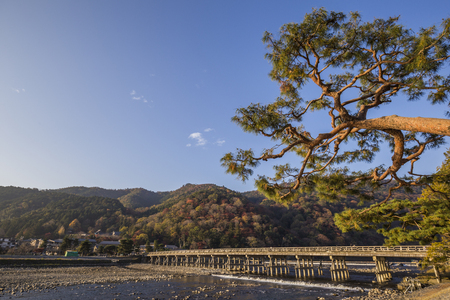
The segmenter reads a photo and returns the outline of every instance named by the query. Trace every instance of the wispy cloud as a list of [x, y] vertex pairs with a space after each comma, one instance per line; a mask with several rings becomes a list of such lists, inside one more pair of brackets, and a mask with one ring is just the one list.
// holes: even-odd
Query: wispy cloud
[[[200, 132], [196, 132], [189, 135], [190, 140], [191, 139], [193, 139], [197, 141], [196, 146], [204, 146], [207, 142], [207, 141], [202, 135]], [[188, 144], [189, 146], [191, 145], [189, 144]]]
[[[148, 103], [149, 102], [143, 95], [139, 96], [137, 96], [137, 94], [135, 90], [133, 90], [130, 92], [131, 98], [132, 100], [141, 101], [144, 103]], [[152, 100], [151, 102], [153, 102]]]
[[[196, 142], [195, 146], [204, 146], [207, 144], [212, 144], [218, 146], [222, 146], [225, 142], [225, 140], [220, 138], [216, 140], [216, 141], [212, 143], [208, 143], [208, 141], [201, 132], [194, 132], [189, 135], [189, 139], [193, 139], [197, 141]], [[212, 128], [207, 128], [203, 130], [205, 135], [215, 130]], [[192, 145], [193, 144], [189, 143], [185, 146], [187, 147], [191, 147]]]
[[225, 143], [225, 140], [221, 139], [218, 139], [215, 143], [216, 145], [221, 146]]
[[25, 89], [19, 89], [13, 88], [11, 89], [17, 93], [25, 92]]

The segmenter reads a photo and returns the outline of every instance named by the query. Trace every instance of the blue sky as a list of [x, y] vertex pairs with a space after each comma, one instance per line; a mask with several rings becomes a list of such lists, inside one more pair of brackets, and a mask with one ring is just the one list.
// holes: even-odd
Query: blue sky
[[[0, 1], [0, 184], [45, 189], [73, 186], [96, 186], [115, 189], [141, 187], [154, 191], [167, 191], [176, 189], [187, 183], [212, 183], [240, 191], [254, 190], [253, 181], [244, 184], [224, 172], [219, 159], [227, 152], [240, 148], [260, 149], [269, 145], [265, 139], [244, 133], [230, 120], [236, 109], [251, 103], [272, 101], [278, 94], [278, 86], [267, 77], [271, 65], [264, 59], [265, 47], [261, 41], [264, 30], [275, 33], [284, 23], [301, 21], [313, 7], [346, 12], [359, 10], [364, 20], [401, 15], [401, 23], [415, 30], [440, 23], [442, 19], [450, 17], [450, 1], [440, 1], [391, 1], [331, 1], [78, 1]], [[444, 107], [430, 106], [424, 101], [409, 103], [398, 111], [379, 112], [406, 116], [443, 117]], [[433, 172], [443, 159], [443, 149], [433, 152], [416, 164], [420, 171]], [[257, 168], [257, 173], [271, 172], [270, 167]], [[326, 130], [330, 122], [327, 118], [324, 124], [312, 119]], [[380, 162], [391, 154], [380, 154]]]

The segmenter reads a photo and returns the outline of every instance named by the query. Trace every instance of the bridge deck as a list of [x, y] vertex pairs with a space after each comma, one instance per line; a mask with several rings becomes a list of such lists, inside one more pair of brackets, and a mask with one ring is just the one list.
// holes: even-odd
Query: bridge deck
[[354, 257], [372, 257], [376, 256], [389, 257], [421, 258], [426, 256], [428, 246], [397, 246], [393, 247], [375, 246], [333, 246], [329, 247], [276, 247], [254, 248], [233, 248], [211, 249], [185, 250], [180, 250], [156, 252], [151, 252], [147, 254], [149, 257], [156, 256], [193, 256], [197, 255], [204, 256], [247, 256], [263, 256], [272, 255], [276, 256], [280, 255], [289, 256], [331, 256]]

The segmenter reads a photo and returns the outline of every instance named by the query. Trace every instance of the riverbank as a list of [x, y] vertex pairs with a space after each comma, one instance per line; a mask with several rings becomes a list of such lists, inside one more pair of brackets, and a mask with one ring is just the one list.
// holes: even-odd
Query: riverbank
[[117, 283], [133, 281], [134, 282], [149, 281], [147, 280], [157, 281], [196, 275], [209, 275], [211, 271], [199, 269], [183, 267], [173, 268], [169, 268], [162, 266], [157, 266], [146, 264], [132, 264], [125, 266], [99, 266], [85, 267], [35, 268], [24, 267], [12, 268], [0, 268], [1, 279], [0, 284], [0, 293], [5, 294], [5, 293], [12, 294], [21, 293], [33, 290], [39, 290], [52, 289], [61, 286], [67, 286], [89, 284]]
[[412, 292], [408, 292], [404, 294], [398, 291], [383, 290], [377, 289], [373, 289], [363, 296], [346, 298], [342, 300], [450, 300], [450, 283], [442, 283], [429, 286], [425, 288]]
[[[175, 268], [145, 264], [133, 264], [125, 266], [113, 266], [30, 268], [0, 268], [1, 279], [0, 284], [0, 296], [17, 296], [21, 298], [38, 299], [77, 299], [86, 294], [75, 292], [79, 291], [91, 291], [90, 295], [101, 295], [113, 291], [119, 295], [118, 299], [150, 299], [148, 291], [159, 289], [158, 293], [164, 294], [166, 299], [186, 299], [203, 298], [207, 295], [212, 296], [216, 299], [251, 299], [259, 291], [268, 290], [269, 292], [264, 295], [258, 295], [258, 299], [265, 296], [269, 299], [270, 289], [274, 290], [276, 285], [272, 285], [234, 278], [223, 279], [218, 278], [212, 279], [211, 273], [218, 275], [230, 275], [227, 271], [185, 267], [179, 267]], [[382, 300], [404, 300], [408, 299], [421, 300], [445, 300], [450, 299], [450, 284], [443, 284], [418, 291], [411, 294], [403, 295], [390, 289], [372, 289], [368, 292], [353, 296], [346, 295], [342, 292], [312, 291], [305, 297], [303, 293], [296, 299], [323, 299]], [[276, 294], [278, 299], [294, 295], [303, 291], [288, 287], [280, 287]], [[283, 296], [283, 289], [287, 290], [287, 294]], [[437, 295], [441, 298], [432, 298]], [[96, 299], [105, 299], [100, 296]]]

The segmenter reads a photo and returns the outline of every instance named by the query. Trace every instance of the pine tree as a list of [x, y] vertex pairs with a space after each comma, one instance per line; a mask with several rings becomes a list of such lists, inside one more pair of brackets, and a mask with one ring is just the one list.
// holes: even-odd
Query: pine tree
[[131, 239], [122, 239], [120, 240], [120, 244], [118, 247], [117, 252], [121, 254], [128, 255], [132, 252], [133, 252], [134, 247], [133, 242]]
[[91, 243], [87, 240], [86, 240], [82, 242], [78, 248], [77, 251], [83, 255], [88, 255], [90, 253], [91, 249]]
[[[220, 160], [228, 173], [233, 174], [242, 180], [248, 180], [257, 166], [268, 161], [276, 161], [291, 155], [297, 156], [298, 165], [284, 164], [274, 166], [275, 174], [271, 176], [259, 175], [255, 181], [256, 188], [268, 198], [284, 203], [292, 202], [302, 193], [316, 192], [320, 199], [337, 201], [349, 195], [357, 195], [362, 201], [377, 200], [379, 204], [363, 211], [347, 211], [339, 220], [343, 228], [368, 228], [364, 221], [373, 217], [373, 210], [381, 210], [385, 208], [395, 214], [400, 213], [409, 204], [390, 199], [394, 190], [426, 185], [433, 179], [431, 175], [415, 174], [414, 163], [430, 149], [443, 145], [445, 136], [450, 136], [450, 119], [422, 118], [419, 111], [416, 117], [401, 117], [402, 110], [395, 111], [391, 104], [397, 102], [400, 94], [404, 93], [409, 101], [427, 100], [432, 104], [449, 104], [450, 80], [448, 69], [450, 54], [450, 18], [443, 20], [441, 31], [434, 26], [415, 32], [399, 24], [399, 17], [363, 22], [358, 12], [348, 14], [318, 9], [306, 15], [302, 23], [290, 23], [282, 26], [278, 37], [266, 31], [263, 40], [269, 50], [265, 57], [272, 63], [270, 77], [280, 85], [280, 97], [268, 104], [253, 103], [246, 107], [238, 109], [232, 120], [245, 131], [270, 139], [274, 145], [257, 154], [251, 149], [239, 149], [234, 153], [228, 153]], [[365, 170], [351, 172], [347, 165], [356, 162], [372, 162], [379, 150], [389, 148], [394, 155], [382, 165], [369, 167]], [[374, 199], [373, 192], [381, 186], [391, 184], [386, 199]], [[320, 132], [304, 119], [321, 118], [324, 124], [331, 124], [329, 129], [320, 128]], [[372, 113], [381, 106], [386, 110], [392, 107], [388, 115], [377, 117]], [[311, 98], [304, 99], [299, 95], [308, 85], [313, 87], [304, 94]], [[399, 176], [403, 167], [408, 168], [409, 176]], [[414, 237], [423, 240], [434, 235], [424, 233], [423, 237]], [[423, 221], [440, 224], [430, 217]], [[412, 219], [423, 212], [413, 212]], [[317, 94], [311, 97], [314, 87]]]
[[417, 200], [399, 199], [394, 199], [383, 205], [375, 204], [368, 208], [357, 210], [348, 209], [340, 214], [335, 216], [335, 221], [338, 226], [345, 231], [352, 229], [362, 229], [375, 228], [387, 238], [385, 242], [388, 245], [395, 245], [407, 242], [418, 241], [422, 244], [427, 244], [438, 241], [442, 238], [449, 240], [450, 236], [450, 149], [445, 154], [446, 159], [433, 177], [430, 185], [422, 191], [422, 195]]

